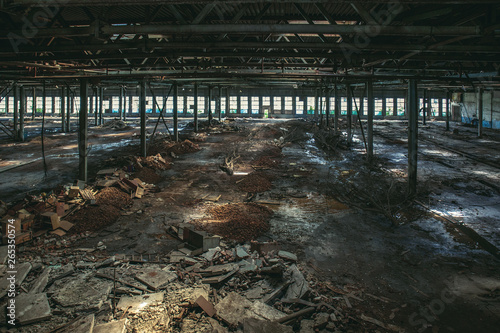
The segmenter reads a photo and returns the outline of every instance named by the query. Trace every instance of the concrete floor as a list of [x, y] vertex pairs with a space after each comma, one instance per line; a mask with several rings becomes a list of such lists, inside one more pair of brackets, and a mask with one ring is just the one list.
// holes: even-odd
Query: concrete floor
[[[354, 182], [370, 168], [364, 163], [364, 152], [359, 129], [355, 129], [353, 148], [331, 157], [316, 147], [313, 140], [287, 145], [282, 149], [283, 159], [280, 166], [274, 170], [273, 188], [256, 199], [279, 202], [268, 207], [274, 210], [270, 230], [261, 240], [278, 240], [283, 247], [297, 253], [303, 266], [312, 276], [348, 290], [361, 291], [362, 299], [352, 301], [353, 313], [363, 313], [404, 328], [409, 332], [498, 332], [500, 321], [500, 266], [497, 258], [451, 224], [426, 214], [396, 227], [383, 215], [357, 208], [337, 195], [336, 180], [341, 177]], [[222, 195], [217, 204], [243, 201], [247, 194], [237, 190], [236, 182], [241, 177], [224, 174], [218, 167], [226, 153], [234, 147], [243, 153], [240, 171], [248, 172], [248, 163], [275, 138], [253, 138], [248, 134], [267, 125], [277, 129], [288, 126], [285, 120], [236, 120], [243, 131], [210, 135], [200, 146], [202, 150], [196, 153], [184, 155], [175, 160], [173, 168], [162, 173], [164, 180], [158, 186], [160, 191], [134, 203], [130, 211], [139, 213], [120, 217], [115, 225], [75, 243], [74, 247], [94, 246], [101, 241], [105, 243], [110, 254], [165, 253], [177, 246], [175, 242], [159, 237], [168, 225], [200, 219], [212, 203], [204, 202], [189, 207], [181, 204], [208, 195]], [[420, 128], [419, 180], [423, 203], [430, 208], [459, 220], [496, 248], [500, 247], [500, 192], [499, 153], [500, 133], [486, 130], [483, 138], [476, 138], [474, 129], [452, 124], [459, 134], [445, 132], [443, 122], [431, 122]], [[37, 193], [74, 180], [77, 173], [76, 133], [47, 135], [46, 153], [48, 172], [45, 178], [37, 139], [23, 144], [1, 143], [1, 168], [17, 163], [32, 162], [0, 173], [0, 199], [10, 202], [21, 198], [28, 192]], [[401, 178], [406, 174], [406, 123], [402, 121], [375, 121], [375, 141], [376, 167]], [[111, 157], [118, 158], [138, 153], [139, 143], [137, 122], [135, 128], [120, 133], [92, 127], [89, 132], [92, 149], [89, 157], [91, 178]], [[150, 121], [147, 129], [151, 131], [154, 124]], [[35, 123], [29, 131], [38, 131]], [[289, 196], [290, 188], [298, 195]], [[59, 127], [54, 122], [48, 129]]]

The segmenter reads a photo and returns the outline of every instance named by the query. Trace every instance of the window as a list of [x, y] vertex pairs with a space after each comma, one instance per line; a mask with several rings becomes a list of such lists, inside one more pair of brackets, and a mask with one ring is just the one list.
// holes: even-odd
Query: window
[[270, 97], [264, 97], [266, 96], [262, 97], [262, 106], [270, 106]]
[[186, 97], [187, 101], [187, 113], [192, 114], [194, 114], [194, 96], [188, 96]]
[[282, 110], [281, 101], [281, 97], [274, 97], [273, 100], [273, 109], [276, 110]]
[[133, 96], [132, 99], [132, 113], [138, 113], [139, 111], [139, 97], [137, 96]]
[[404, 116], [405, 114], [405, 99], [403, 98], [398, 98], [397, 101], [397, 115], [400, 116]]
[[357, 115], [358, 113], [358, 111], [360, 107], [360, 99], [358, 98], [353, 98], [352, 105], [352, 113], [353, 115]]
[[442, 106], [442, 115], [445, 116], [446, 116], [446, 115], [447, 99], [443, 99], [441, 100]]
[[292, 111], [293, 109], [293, 97], [284, 97], [284, 110], [288, 111]]
[[177, 103], [178, 113], [183, 113], [184, 111], [184, 96], [178, 96]]
[[204, 113], [205, 111], [205, 97], [201, 96], [199, 96], [198, 99], [198, 113]]
[[146, 99], [146, 113], [151, 113], [156, 109], [156, 105], [154, 104], [152, 96], [147, 96]]
[[112, 97], [112, 100], [113, 110], [110, 110], [110, 112], [119, 112], [120, 102], [120, 98], [118, 97]]
[[364, 111], [364, 115], [367, 115], [368, 113], [368, 99], [366, 98], [364, 98], [363, 105], [364, 109], [363, 113]]
[[166, 102], [166, 108], [165, 112], [168, 113], [173, 113], [173, 98], [168, 98]]
[[429, 106], [431, 109], [431, 113], [429, 113], [433, 116], [437, 116], [439, 113], [439, 99], [431, 99], [430, 102], [431, 105]]
[[303, 101], [300, 97], [296, 97], [296, 114], [303, 114], [304, 112], [304, 99]]
[[334, 97], [330, 97], [330, 114], [334, 114], [335, 110], [335, 99]]
[[345, 97], [341, 97], [341, 113], [339, 114], [343, 115], [347, 115], [347, 98]]
[[241, 96], [240, 99], [240, 112], [243, 114], [247, 114], [248, 112], [248, 96]]
[[110, 109], [110, 99], [108, 98], [109, 99], [104, 99], [103, 102], [103, 113], [110, 112], [109, 107]]
[[230, 103], [229, 105], [230, 109], [230, 113], [237, 113], [238, 105], [238, 96], [230, 96]]
[[0, 112], [4, 113], [5, 111], [6, 113], [6, 102], [5, 102], [7, 98], [3, 98], [0, 102]]
[[155, 98], [157, 103], [154, 103], [153, 101], [152, 109], [159, 113], [163, 108], [164, 98], [163, 96], [159, 96]]
[[307, 106], [306, 104], [307, 110], [307, 114], [314, 114], [315, 108], [315, 97], [307, 97]]
[[394, 99], [392, 98], [386, 98], [386, 114], [389, 115], [393, 115], [394, 109], [393, 111], [394, 105]]
[[254, 114], [259, 114], [260, 107], [259, 102], [259, 97], [254, 96], [252, 97], [251, 98], [251, 108], [252, 106], [251, 113]]
[[376, 116], [380, 116], [382, 115], [383, 103], [382, 99], [375, 99], [375, 110], [374, 115]]
[[215, 100], [211, 100], [210, 103], [211, 113], [215, 113], [216, 111], [216, 102]]
[[226, 97], [222, 97], [220, 98], [221, 108], [221, 114], [225, 114], [226, 112]]

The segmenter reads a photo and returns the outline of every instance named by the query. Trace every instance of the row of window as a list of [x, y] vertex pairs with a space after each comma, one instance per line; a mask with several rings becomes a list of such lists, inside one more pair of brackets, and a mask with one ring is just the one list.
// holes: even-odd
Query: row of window
[[[258, 114], [260, 110], [260, 98], [257, 96], [229, 96], [229, 109], [230, 113], [238, 113], [238, 98], [240, 103], [239, 108], [241, 114]], [[405, 112], [405, 98], [385, 98], [385, 111], [386, 115], [395, 115], [402, 116]], [[315, 110], [315, 97], [307, 97], [304, 99], [296, 96], [296, 114], [313, 114]], [[293, 111], [293, 97], [272, 97], [272, 109], [278, 111]], [[186, 112], [192, 114], [194, 111], [194, 96], [178, 96], [177, 106], [179, 113], [183, 113], [186, 107]], [[438, 116], [440, 103], [442, 107], [442, 114], [446, 115], [446, 99], [430, 99], [430, 114], [433, 116]], [[59, 113], [61, 109], [61, 97], [54, 97], [54, 104], [51, 97], [46, 97], [46, 109], [47, 113]], [[112, 107], [112, 112], [119, 113], [119, 97], [113, 97], [103, 100], [103, 108], [107, 113]], [[157, 99], [157, 105], [153, 105], [153, 97], [146, 97], [146, 108], [148, 113], [162, 109], [164, 104], [164, 97], [160, 96]], [[132, 102], [130, 105], [130, 97], [126, 99], [125, 109], [137, 113], [139, 109], [139, 96], [131, 96]], [[384, 107], [384, 99], [375, 99], [375, 115], [380, 117], [383, 113]], [[8, 100], [9, 111], [14, 109], [14, 98], [5, 99], [5, 97], [0, 103], [0, 112], [6, 112], [6, 101]], [[205, 97], [199, 95], [198, 100], [198, 113], [205, 113]], [[340, 103], [341, 115], [347, 115], [347, 97], [341, 97]], [[167, 113], [173, 113], [173, 98], [167, 98], [165, 105], [165, 109]], [[321, 97], [318, 101], [318, 106], [324, 115], [326, 112], [326, 97]], [[360, 102], [360, 98], [354, 98], [352, 104], [353, 114], [358, 114], [357, 110], [361, 108]], [[262, 107], [267, 107], [271, 108], [271, 97], [262, 96]], [[43, 101], [42, 97], [37, 97], [36, 102], [38, 112], [42, 112], [42, 105]], [[32, 111], [33, 97], [27, 97], [27, 110]], [[223, 114], [226, 110], [226, 97], [221, 97], [221, 108]], [[330, 98], [330, 109], [332, 114], [335, 106], [335, 97]], [[79, 110], [80, 98], [76, 97], [74, 100], [74, 106], [75, 110]], [[365, 97], [363, 100], [363, 109], [367, 111], [368, 105], [368, 101]], [[216, 101], [211, 100], [211, 111], [216, 110]], [[89, 97], [89, 110], [94, 110], [96, 98], [91, 105]], [[423, 99], [420, 99], [420, 108], [423, 108]], [[64, 98], [65, 103], [68, 98]], [[55, 110], [52, 109], [53, 103]]]

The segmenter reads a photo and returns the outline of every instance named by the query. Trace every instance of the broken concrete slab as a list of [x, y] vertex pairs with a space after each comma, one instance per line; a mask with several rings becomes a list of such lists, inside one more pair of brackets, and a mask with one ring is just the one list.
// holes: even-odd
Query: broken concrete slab
[[196, 300], [196, 304], [198, 304], [204, 311], [208, 316], [213, 317], [216, 313], [216, 311], [213, 305], [209, 302], [202, 296], [201, 296]]
[[239, 246], [237, 247], [236, 248], [236, 257], [242, 259], [246, 258], [250, 256], [246, 249], [244, 247], [240, 246]]
[[16, 316], [16, 321], [18, 321], [20, 325], [26, 325], [48, 319], [51, 317], [51, 309], [49, 305], [46, 293], [39, 293], [37, 294], [20, 294], [15, 298]]
[[107, 298], [112, 288], [113, 284], [112, 282], [105, 280], [97, 279], [93, 278], [86, 280], [80, 277], [76, 277], [68, 282], [62, 283], [62, 279], [58, 285], [53, 285], [55, 291], [52, 297], [53, 300], [64, 307], [75, 307], [88, 310], [95, 309], [99, 309]]
[[245, 296], [249, 299], [260, 299], [264, 291], [262, 287], [259, 286], [248, 290], [245, 292]]
[[151, 288], [153, 290], [157, 290], [171, 282], [177, 279], [176, 273], [162, 270], [158, 269], [147, 269], [142, 271], [134, 277], [137, 279], [137, 280]]
[[250, 309], [252, 305], [250, 301], [245, 298], [234, 292], [231, 292], [215, 306], [218, 316], [222, 318], [226, 323], [237, 326], [240, 322], [241, 324], [245, 318], [258, 318]]
[[29, 292], [30, 294], [34, 294], [41, 293], [43, 292], [48, 283], [49, 277], [51, 271], [51, 267], [46, 267], [40, 275], [34, 282]]
[[289, 286], [285, 295], [285, 298], [290, 299], [301, 298], [310, 290], [309, 285], [305, 278], [296, 265], [291, 265], [287, 270], [287, 274], [290, 278], [291, 283]]
[[208, 320], [212, 327], [212, 329], [211, 333], [227, 333], [228, 331], [228, 330], [219, 324], [219, 322], [212, 318], [208, 318]]
[[218, 265], [210, 266], [205, 269], [200, 271], [199, 273], [203, 276], [213, 276], [225, 274], [230, 272], [234, 270], [238, 270], [239, 269], [238, 264], [233, 264], [229, 263], [231, 264]]
[[292, 261], [296, 262], [297, 260], [297, 256], [294, 254], [290, 252], [280, 250], [278, 253], [278, 256], [286, 260]]
[[253, 272], [257, 271], [258, 267], [258, 266], [252, 263], [245, 260], [242, 260], [239, 264], [240, 268], [239, 269], [239, 273], [243, 274], [249, 272]]
[[95, 326], [93, 332], [94, 333], [125, 333], [126, 331], [126, 327], [127, 319], [121, 319], [123, 320], [114, 321], [107, 323]]
[[328, 313], [320, 313], [318, 314], [317, 314], [315, 319], [314, 320], [314, 328], [319, 328], [319, 329], [323, 328], [328, 324], [330, 316]]
[[220, 252], [221, 250], [221, 248], [219, 247], [214, 247], [216, 248], [211, 248], [205, 253], [200, 256], [202, 257], [209, 261], [212, 261], [216, 254]]
[[243, 333], [257, 333], [255, 332], [263, 333], [293, 333], [293, 328], [289, 326], [282, 325], [278, 323], [270, 321], [251, 318], [246, 318], [243, 322]]
[[76, 321], [70, 325], [66, 327], [66, 332], [77, 333], [93, 333], [94, 328], [95, 320], [94, 314], [86, 316], [80, 318]]
[[301, 323], [300, 329], [300, 333], [313, 333], [315, 332], [314, 327], [314, 321], [312, 320], [302, 320]]
[[128, 313], [138, 313], [148, 307], [153, 305], [162, 304], [164, 297], [164, 292], [159, 292], [161, 293], [148, 294], [129, 297], [121, 297], [117, 307], [118, 310], [122, 310], [124, 311], [128, 309]]
[[270, 306], [259, 301], [255, 301], [249, 309], [259, 316], [265, 319], [273, 321], [280, 319], [286, 316], [286, 314]]

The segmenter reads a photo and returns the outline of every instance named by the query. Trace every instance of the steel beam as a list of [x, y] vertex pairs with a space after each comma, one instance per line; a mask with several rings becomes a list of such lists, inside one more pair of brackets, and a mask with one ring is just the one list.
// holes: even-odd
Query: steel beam
[[88, 79], [82, 78], [80, 81], [80, 100], [79, 123], [79, 140], [78, 144], [79, 148], [79, 179], [87, 183], [88, 169], [87, 153], [88, 133]]
[[335, 101], [334, 109], [335, 107], [334, 114], [334, 133], [337, 134], [338, 132], [339, 124], [338, 124], [340, 112], [340, 104], [338, 90], [337, 83], [335, 83], [334, 90], [334, 103]]
[[72, 110], [73, 104], [73, 100], [72, 100], [70, 87], [68, 85], [67, 90], [67, 102], [66, 100], [67, 105], [66, 110], [67, 114], [66, 121], [66, 131], [69, 132], [71, 131], [70, 117], [71, 117]]
[[450, 129], [450, 123], [449, 125], [450, 117], [450, 111], [451, 95], [450, 91], [447, 91], [447, 95], [446, 112], [446, 131], [449, 131]]
[[347, 141], [348, 145], [352, 145], [352, 111], [353, 103], [352, 99], [353, 99], [351, 88], [349, 84], [346, 85], [347, 95]]
[[427, 107], [428, 107], [427, 103], [428, 93], [427, 89], [424, 89], [423, 94], [423, 108], [422, 113], [423, 117], [422, 124], [425, 125], [426, 125]]
[[104, 88], [102, 87], [97, 88], [99, 89], [99, 125], [102, 125], [103, 123], [103, 102]]
[[479, 88], [478, 89], [478, 104], [477, 102], [478, 108], [478, 137], [482, 137], [483, 133], [483, 88], [481, 87]]
[[120, 87], [119, 108], [119, 119], [121, 120], [123, 119], [124, 109], [124, 88], [122, 87]]
[[330, 89], [328, 88], [326, 88], [326, 126], [328, 129], [329, 125], [329, 119], [331, 107], [330, 94]]
[[65, 96], [65, 88], [61, 86], [60, 108], [61, 118], [61, 130], [64, 134], [66, 131], [66, 121], [65, 102], [64, 98]]
[[409, 121], [408, 126], [408, 177], [409, 195], [412, 196], [416, 195], [417, 191], [417, 183], [418, 139], [418, 107], [417, 84], [416, 79], [410, 79], [408, 86], [408, 117]]
[[19, 139], [18, 135], [19, 127], [19, 86], [16, 84], [14, 84], [14, 90], [13, 88], [14, 98], [13, 118], [14, 134], [14, 139], [17, 140]]
[[[222, 115], [222, 87], [220, 86], [218, 86], [218, 109], [218, 119], [220, 122], [222, 118], [221, 113]], [[227, 104], [227, 101], [226, 102]]]
[[35, 120], [36, 112], [36, 108], [37, 104], [36, 99], [37, 99], [36, 94], [36, 87], [33, 87], [32, 90], [32, 96], [33, 100], [32, 105], [32, 120]]

